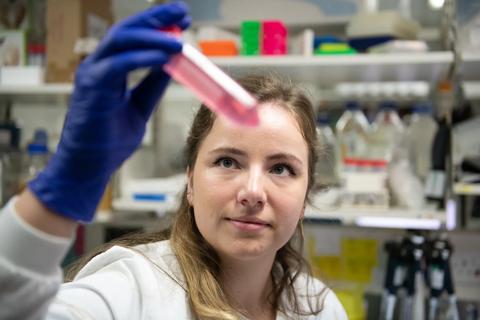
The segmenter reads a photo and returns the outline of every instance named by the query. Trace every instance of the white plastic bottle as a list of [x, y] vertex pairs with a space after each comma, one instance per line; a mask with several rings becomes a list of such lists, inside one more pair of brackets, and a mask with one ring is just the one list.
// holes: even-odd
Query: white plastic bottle
[[338, 163], [342, 166], [345, 159], [353, 158], [357, 158], [361, 159], [368, 158], [368, 138], [370, 127], [367, 118], [361, 110], [357, 102], [347, 102], [345, 107], [346, 109], [336, 124], [336, 131], [338, 144], [339, 156]]
[[428, 174], [431, 167], [432, 148], [434, 137], [437, 131], [438, 126], [432, 116], [432, 108], [430, 104], [426, 103], [420, 103], [414, 106], [412, 117], [406, 132], [406, 140], [409, 157], [414, 173], [424, 182]]
[[337, 163], [336, 159], [337, 155], [336, 139], [334, 133], [329, 124], [329, 119], [328, 115], [324, 113], [320, 113], [317, 117], [317, 126], [316, 130], [319, 143], [318, 158], [315, 172], [316, 174], [316, 184], [317, 188], [321, 188], [331, 186], [338, 184]]
[[396, 105], [392, 102], [386, 101], [380, 104], [379, 112], [378, 112], [372, 125], [372, 131], [370, 137], [370, 141], [369, 154], [372, 159], [382, 159], [390, 162], [394, 156], [394, 154], [404, 156], [406, 152], [404, 149], [404, 140], [405, 128], [397, 112]]

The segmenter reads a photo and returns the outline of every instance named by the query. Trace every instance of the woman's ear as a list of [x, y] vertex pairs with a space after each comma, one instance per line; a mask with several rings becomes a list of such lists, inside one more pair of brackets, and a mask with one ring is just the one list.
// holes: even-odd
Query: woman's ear
[[193, 207], [193, 181], [192, 183], [193, 177], [193, 170], [190, 169], [190, 167], [187, 167], [187, 200], [191, 207], [192, 205]]

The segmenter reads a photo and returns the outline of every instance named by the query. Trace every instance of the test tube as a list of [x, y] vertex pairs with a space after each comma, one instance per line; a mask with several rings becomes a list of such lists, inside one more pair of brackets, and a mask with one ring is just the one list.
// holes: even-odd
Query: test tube
[[257, 102], [255, 98], [236, 82], [213, 63], [199, 51], [190, 44], [183, 44], [182, 52], [173, 56], [168, 63], [164, 65], [164, 70], [170, 74], [176, 81], [188, 88], [209, 108], [217, 114], [224, 116], [235, 123], [247, 126], [255, 126], [259, 124], [259, 120], [257, 112]]

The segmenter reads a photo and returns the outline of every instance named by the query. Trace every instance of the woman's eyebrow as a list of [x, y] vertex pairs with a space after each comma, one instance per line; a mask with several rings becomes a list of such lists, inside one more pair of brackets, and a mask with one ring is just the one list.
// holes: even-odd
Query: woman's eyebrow
[[247, 153], [239, 149], [231, 147], [220, 147], [214, 149], [209, 152], [211, 154], [232, 154], [240, 156], [247, 156]]
[[304, 165], [303, 164], [302, 160], [293, 154], [289, 153], [278, 153], [270, 155], [266, 158], [269, 160], [285, 160], [297, 163], [300, 165]]

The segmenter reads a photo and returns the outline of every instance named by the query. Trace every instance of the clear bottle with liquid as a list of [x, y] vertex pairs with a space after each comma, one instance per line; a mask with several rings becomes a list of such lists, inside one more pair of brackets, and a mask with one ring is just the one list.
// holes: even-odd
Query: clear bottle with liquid
[[346, 104], [345, 109], [346, 109], [336, 124], [336, 130], [338, 145], [338, 160], [339, 166], [343, 166], [344, 160], [350, 158], [359, 158], [361, 159], [368, 158], [368, 137], [370, 130], [370, 126], [365, 114], [361, 111], [358, 102], [352, 101]]
[[433, 141], [438, 128], [436, 121], [432, 118], [432, 108], [430, 104], [426, 103], [420, 103], [414, 106], [413, 112], [410, 123], [406, 131], [406, 145], [407, 143], [409, 157], [414, 173], [424, 182], [431, 168], [432, 150]]
[[403, 123], [398, 114], [396, 104], [390, 101], [386, 101], [381, 103], [379, 110], [372, 125], [372, 130], [370, 136], [369, 156], [373, 159], [382, 159], [390, 162], [394, 156], [405, 156], [406, 151], [404, 149], [404, 137], [405, 129]]
[[330, 125], [328, 115], [325, 113], [320, 113], [317, 117], [317, 125], [316, 130], [319, 143], [318, 158], [316, 169], [316, 187], [320, 189], [338, 184], [337, 163], [336, 159], [337, 155], [336, 137]]
[[37, 129], [34, 134], [32, 141], [27, 145], [27, 152], [26, 157], [24, 160], [22, 172], [21, 177], [21, 182], [20, 189], [23, 189], [29, 181], [36, 177], [45, 167], [49, 159], [48, 144], [48, 136], [45, 130], [41, 129]]

